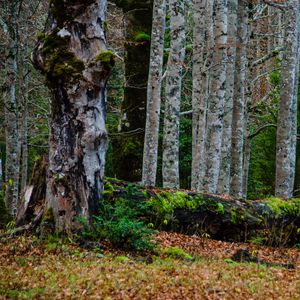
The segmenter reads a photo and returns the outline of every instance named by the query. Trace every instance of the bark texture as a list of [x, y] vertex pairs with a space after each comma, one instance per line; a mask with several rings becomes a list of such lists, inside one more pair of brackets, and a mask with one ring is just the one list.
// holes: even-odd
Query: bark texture
[[231, 155], [231, 147], [232, 125], [233, 100], [234, 92], [235, 77], [234, 75], [235, 71], [236, 51], [237, 20], [237, 14], [238, 0], [228, 0], [228, 36], [227, 41], [228, 45], [227, 52], [226, 83], [226, 87], [224, 109], [224, 120], [222, 138], [221, 158], [220, 171], [218, 181], [218, 185], [217, 192], [220, 194], [229, 194], [230, 190], [230, 177]]
[[163, 138], [163, 161], [162, 165], [163, 173], [163, 187], [179, 188], [179, 134], [180, 112], [182, 74], [182, 70], [185, 56], [185, 6], [184, 1], [170, 0], [170, 34], [171, 38], [170, 47], [170, 51], [167, 65], [166, 86], [166, 93]]
[[8, 213], [14, 218], [16, 216], [18, 203], [19, 191], [19, 152], [18, 116], [18, 111], [16, 90], [17, 78], [17, 66], [18, 44], [18, 9], [19, 1], [14, 0], [9, 3], [8, 4], [10, 16], [8, 22], [8, 34], [9, 46], [8, 44], [9, 53], [6, 62], [6, 80], [4, 92], [5, 114], [5, 119], [6, 151], [5, 178], [5, 201]]
[[116, 176], [118, 178], [130, 181], [140, 181], [142, 178], [142, 169], [144, 141], [146, 118], [147, 92], [147, 83], [149, 72], [150, 50], [150, 46], [152, 23], [152, 10], [153, 0], [146, 1], [142, 0], [115, 0], [114, 2], [123, 9], [124, 13], [125, 39], [125, 74], [124, 97], [121, 110], [122, 110], [119, 126], [119, 137], [113, 140], [113, 169]]
[[284, 51], [282, 64], [281, 85], [279, 112], [278, 116], [277, 127], [276, 161], [276, 183], [275, 192], [277, 196], [285, 198], [291, 198], [293, 194], [295, 171], [296, 148], [297, 106], [297, 98], [296, 94], [298, 82], [298, 73], [299, 65], [298, 61], [299, 57], [299, 2], [295, 0], [290, 2], [285, 12], [285, 20], [284, 43], [285, 47]]
[[46, 209], [44, 214], [48, 219], [52, 216], [55, 224], [56, 231], [69, 233], [81, 227], [79, 219], [84, 218], [89, 222], [99, 203], [103, 187], [105, 156], [107, 145], [107, 134], [105, 124], [105, 85], [111, 69], [114, 64], [114, 56], [111, 51], [107, 51], [104, 27], [106, 8], [106, 1], [102, 0], [74, 1], [61, 1], [51, 0], [50, 5], [50, 10], [45, 32], [40, 38], [33, 54], [33, 62], [45, 75], [47, 84], [51, 90], [52, 96], [52, 110], [50, 139], [49, 168], [47, 178]]
[[226, 74], [227, 52], [227, 1], [217, 0], [215, 3], [214, 11], [215, 15], [214, 24], [214, 46], [211, 70], [210, 87], [210, 92], [208, 100], [207, 127], [207, 131], [205, 147], [205, 175], [203, 179], [203, 190], [212, 193], [216, 193], [220, 166], [221, 150], [223, 124], [224, 112], [224, 106], [226, 86]]
[[192, 163], [191, 186], [192, 190], [202, 190], [202, 183], [204, 168], [204, 156], [205, 142], [206, 124], [207, 102], [209, 83], [209, 68], [211, 59], [211, 50], [213, 35], [213, 2], [204, 0], [195, 0], [194, 5], [194, 20], [193, 43], [193, 85], [192, 104], [193, 110], [192, 149]]
[[243, 196], [243, 155], [244, 139], [245, 135], [244, 131], [245, 127], [245, 121], [244, 117], [245, 111], [245, 98], [244, 98], [246, 83], [246, 49], [248, 38], [248, 0], [241, 0], [238, 4], [238, 15], [237, 46], [236, 55], [235, 76], [235, 83], [233, 103], [232, 133], [232, 148], [231, 153], [232, 157], [231, 168], [231, 175], [230, 194], [235, 197], [239, 198]]
[[150, 63], [147, 92], [147, 110], [145, 132], [143, 163], [143, 168], [142, 181], [145, 186], [155, 186], [156, 181], [157, 163], [159, 132], [159, 126], [161, 102], [161, 88], [162, 78], [164, 43], [165, 24], [166, 12], [166, 0], [154, 0], [153, 14], [152, 33], [151, 40]]

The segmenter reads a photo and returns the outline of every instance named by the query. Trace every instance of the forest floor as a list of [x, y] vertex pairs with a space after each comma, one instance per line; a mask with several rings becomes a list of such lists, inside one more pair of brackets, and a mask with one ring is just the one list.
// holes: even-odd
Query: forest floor
[[[161, 249], [169, 248], [173, 251], [161, 251], [160, 255], [137, 256], [131, 253], [116, 250], [104, 245], [100, 245], [92, 250], [88, 250], [78, 247], [70, 241], [62, 243], [59, 239], [50, 239], [42, 243], [35, 237], [20, 237], [0, 242], [0, 299], [132, 299], [253, 299], [300, 299], [300, 250], [295, 248], [274, 248], [248, 244], [231, 243], [173, 233], [160, 232], [156, 237]], [[246, 249], [261, 260], [275, 265], [270, 266], [260, 263], [235, 262], [231, 258], [238, 249]], [[295, 268], [289, 269], [275, 264], [291, 264]], [[180, 251], [179, 247], [186, 252]]]

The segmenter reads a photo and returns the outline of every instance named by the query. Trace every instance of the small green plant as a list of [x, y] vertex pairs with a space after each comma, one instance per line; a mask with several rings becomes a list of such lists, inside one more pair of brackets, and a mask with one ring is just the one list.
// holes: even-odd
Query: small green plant
[[162, 253], [167, 255], [168, 256], [172, 258], [178, 259], [182, 259], [191, 260], [194, 258], [190, 254], [186, 252], [182, 249], [178, 247], [170, 247], [162, 250]]
[[98, 215], [94, 216], [94, 231], [84, 230], [84, 235], [89, 238], [94, 237], [98, 237], [109, 240], [115, 245], [119, 247], [135, 251], [154, 250], [155, 246], [152, 238], [154, 231], [151, 226], [149, 226], [139, 219], [139, 215], [141, 215], [141, 211], [145, 210], [145, 204], [137, 203], [136, 202], [124, 199], [119, 199], [115, 202], [111, 202], [103, 200], [101, 204], [101, 208]]

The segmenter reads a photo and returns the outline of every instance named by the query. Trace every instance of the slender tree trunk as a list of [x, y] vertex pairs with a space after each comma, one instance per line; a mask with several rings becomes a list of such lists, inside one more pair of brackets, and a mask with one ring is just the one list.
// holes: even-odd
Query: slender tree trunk
[[81, 0], [64, 2], [52, 0], [50, 4], [50, 11], [44, 37], [41, 36], [33, 55], [33, 60], [36, 67], [42, 70], [52, 94], [52, 113], [50, 139], [49, 143], [50, 147], [45, 216], [47, 220], [54, 219], [56, 231], [69, 233], [81, 227], [79, 219], [84, 218], [89, 222], [99, 203], [102, 194], [105, 159], [107, 144], [107, 133], [105, 125], [105, 92], [106, 82], [114, 62], [114, 54], [106, 49], [106, 40], [103, 26], [105, 22], [106, 0]]
[[[242, 189], [243, 197], [247, 199], [248, 187], [248, 182], [250, 166], [251, 150], [250, 124], [251, 110], [251, 106], [253, 103], [253, 80], [254, 70], [253, 66], [254, 58], [254, 52], [256, 48], [256, 43], [251, 38], [248, 40], [247, 59], [246, 78], [247, 78], [246, 82], [245, 105], [245, 114], [244, 131], [245, 133], [243, 155], [243, 174], [242, 185], [243, 185]], [[253, 26], [249, 25], [248, 31], [249, 31], [248, 35], [250, 38], [254, 29]]]
[[209, 74], [211, 46], [211, 42], [213, 34], [213, 2], [204, 0], [194, 0], [194, 20], [193, 45], [193, 92], [192, 99], [193, 113], [192, 162], [191, 188], [194, 190], [202, 190], [202, 181], [204, 170], [204, 157], [205, 141], [206, 125], [207, 101], [209, 82]]
[[124, 97], [122, 104], [118, 138], [113, 140], [113, 169], [116, 176], [121, 179], [129, 181], [140, 181], [142, 177], [143, 152], [146, 120], [147, 90], [147, 82], [149, 74], [150, 50], [150, 44], [152, 24], [152, 12], [153, 0], [146, 1], [144, 0], [113, 0], [118, 6], [122, 8], [124, 13], [125, 33], [125, 56], [124, 60], [125, 66], [125, 74]]
[[245, 125], [245, 98], [244, 98], [246, 82], [245, 83], [246, 75], [246, 49], [248, 38], [248, 0], [240, 0], [238, 6], [238, 21], [236, 62], [235, 73], [235, 84], [233, 106], [232, 133], [232, 150], [231, 179], [230, 191], [231, 195], [238, 198], [243, 196], [243, 152], [245, 132], [244, 133]]
[[277, 125], [276, 165], [276, 185], [275, 190], [276, 196], [286, 198], [292, 197], [293, 193], [295, 172], [296, 146], [297, 107], [296, 94], [298, 82], [298, 72], [299, 66], [298, 62], [299, 40], [299, 4], [297, 0], [292, 0], [285, 12], [285, 20], [286, 22], [284, 35], [285, 47], [282, 65], [280, 101], [279, 111]]
[[181, 84], [182, 80], [181, 76], [185, 53], [185, 6], [184, 1], [170, 0], [170, 16], [171, 14], [170, 25], [171, 28], [170, 33], [171, 38], [170, 51], [167, 67], [166, 86], [166, 95], [164, 121], [163, 146], [163, 186], [171, 188], [179, 188], [179, 134], [180, 112], [181, 90]]
[[6, 61], [6, 86], [4, 94], [5, 111], [6, 137], [6, 153], [5, 176], [6, 189], [5, 192], [5, 201], [8, 212], [12, 217], [16, 217], [18, 203], [19, 191], [19, 148], [18, 143], [19, 139], [18, 132], [18, 120], [17, 101], [16, 92], [17, 70], [18, 40], [17, 16], [18, 10], [18, 1], [13, 1], [7, 5], [9, 5], [10, 12], [9, 25], [9, 54]]
[[238, 0], [228, 0], [228, 45], [227, 56], [228, 58], [226, 72], [226, 90], [225, 94], [224, 117], [224, 121], [222, 139], [221, 159], [220, 172], [218, 182], [218, 187], [217, 192], [220, 194], [228, 194], [230, 190], [230, 176], [231, 154], [232, 119], [233, 105], [234, 88], [235, 78], [234, 74], [235, 70], [236, 52], [237, 19], [237, 12]]
[[165, 28], [166, 8], [166, 0], [154, 0], [153, 14], [152, 33], [151, 40], [150, 63], [147, 92], [147, 111], [145, 133], [143, 163], [143, 169], [142, 180], [144, 185], [149, 186], [155, 186], [156, 181], [157, 163], [159, 132], [160, 109], [161, 103], [161, 87], [163, 63], [164, 39]]
[[28, 42], [29, 37], [28, 30], [28, 20], [26, 20], [24, 26], [23, 41], [24, 45], [21, 57], [21, 60], [19, 60], [20, 78], [20, 105], [19, 112], [20, 110], [19, 122], [20, 126], [19, 130], [20, 138], [20, 158], [21, 166], [20, 164], [21, 169], [20, 173], [21, 181], [20, 189], [21, 193], [23, 192], [27, 183], [28, 169], [28, 94], [29, 66], [28, 55], [29, 57]]
[[205, 148], [205, 172], [203, 189], [208, 192], [212, 193], [216, 193], [220, 167], [221, 149], [223, 124], [226, 78], [227, 48], [227, 1], [220, 0], [216, 0], [214, 10], [215, 14], [214, 27], [214, 45], [211, 71], [210, 94], [208, 100], [207, 129], [207, 132]]

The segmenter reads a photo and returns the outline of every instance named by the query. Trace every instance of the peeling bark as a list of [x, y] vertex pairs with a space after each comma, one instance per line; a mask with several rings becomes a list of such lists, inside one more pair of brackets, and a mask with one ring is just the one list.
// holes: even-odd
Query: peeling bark
[[70, 233], [81, 227], [79, 219], [84, 217], [89, 223], [98, 206], [103, 188], [104, 167], [107, 144], [107, 133], [105, 125], [105, 92], [106, 82], [114, 62], [113, 52], [107, 51], [104, 29], [106, 6], [106, 0], [70, 1], [64, 2], [53, 0], [50, 3], [50, 10], [45, 32], [40, 38], [33, 54], [33, 61], [36, 67], [40, 69], [45, 76], [52, 95], [51, 108], [52, 112], [51, 121], [49, 165], [47, 180], [46, 207], [45, 215], [53, 215], [56, 231]]

